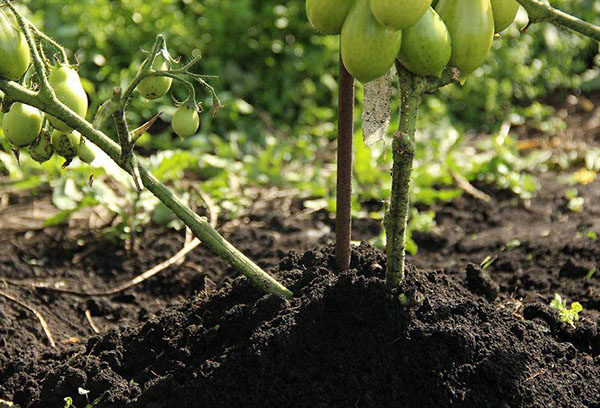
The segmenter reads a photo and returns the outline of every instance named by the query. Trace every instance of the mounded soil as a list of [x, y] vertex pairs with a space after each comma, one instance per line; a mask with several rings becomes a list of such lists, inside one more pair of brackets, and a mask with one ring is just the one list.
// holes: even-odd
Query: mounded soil
[[[76, 405], [85, 405], [86, 398], [78, 394], [79, 387], [89, 390], [90, 401], [99, 398], [98, 407], [262, 407], [270, 405], [333, 407], [386, 407], [393, 403], [413, 407], [600, 407], [599, 275], [584, 276], [600, 259], [600, 245], [581, 232], [600, 231], [600, 182], [580, 188], [586, 199], [585, 213], [571, 213], [560, 198], [563, 186], [542, 175], [545, 187], [538, 198], [525, 204], [507, 192], [490, 190], [495, 203], [485, 204], [466, 196], [437, 208], [440, 232], [416, 236], [422, 248], [409, 267], [408, 277], [398, 289], [391, 290], [384, 284], [385, 258], [380, 251], [364, 243], [354, 249], [351, 271], [336, 274], [331, 247], [322, 244], [331, 238], [330, 221], [323, 213], [296, 220], [310, 227], [304, 230], [293, 225], [295, 218], [266, 211], [230, 233], [233, 240], [292, 289], [296, 296], [291, 302], [259, 292], [244, 278], [231, 279], [233, 272], [200, 249], [183, 264], [113, 298], [86, 299], [42, 290], [20, 289], [19, 296], [45, 311], [59, 343], [57, 349], [50, 349], [36, 319], [13, 304], [1, 302], [0, 396], [24, 407], [62, 407], [64, 397], [71, 396]], [[86, 284], [108, 285], [125, 265], [124, 276], [136, 274], [179, 247], [172, 233], [149, 242], [134, 256], [116, 248], [94, 247], [74, 266], [68, 260], [85, 248], [66, 250], [64, 243], [28, 245], [17, 239], [1, 261], [4, 274], [19, 266], [24, 277], [40, 279], [50, 272], [76, 286], [78, 276]], [[555, 291], [585, 306], [576, 329], [562, 322], [548, 304]], [[82, 313], [89, 308], [103, 333], [94, 336]], [[357, 219], [357, 236], [377, 232], [378, 226]], [[25, 251], [38, 251], [35, 264], [45, 260], [43, 271], [25, 262]], [[478, 266], [485, 254], [496, 259], [487, 269]], [[189, 263], [205, 265], [209, 273], [203, 273]]]
[[[220, 224], [221, 232], [246, 254], [281, 280], [297, 295], [290, 301], [263, 294], [202, 246], [189, 254], [185, 261], [120, 294], [102, 297], [82, 297], [27, 287], [27, 282], [39, 281], [86, 291], [107, 289], [127, 281], [174, 254], [183, 246], [183, 234], [147, 229], [134, 253], [89, 233], [75, 234], [65, 228], [0, 233], [0, 289], [36, 308], [45, 317], [58, 345], [51, 349], [35, 315], [0, 296], [0, 399], [10, 400], [24, 408], [61, 408], [67, 396], [80, 408], [97, 399], [96, 407], [263, 407], [277, 404], [294, 407], [600, 407], [600, 240], [593, 238], [600, 235], [600, 181], [574, 187], [585, 200], [582, 213], [569, 211], [564, 191], [573, 187], [558, 180], [563, 174], [539, 174], [542, 189], [536, 198], [525, 202], [511, 193], [483, 185], [475, 185], [493, 198], [489, 204], [466, 195], [435, 207], [438, 230], [414, 235], [420, 253], [409, 258], [408, 277], [393, 291], [384, 284], [385, 258], [380, 251], [364, 243], [354, 248], [351, 270], [336, 274], [331, 247], [333, 219], [324, 212], [312, 213], [290, 198], [255, 201], [258, 205], [237, 223]], [[557, 312], [548, 306], [556, 293], [585, 307], [574, 327], [560, 321]], [[354, 239], [367, 240], [379, 234], [381, 225], [373, 220], [354, 220]], [[598, 112], [581, 115], [586, 137], [598, 138], [589, 128]], [[40, 198], [13, 196], [14, 204], [26, 206]], [[96, 334], [85, 315], [88, 310], [100, 332]], [[87, 397], [79, 394], [78, 388], [90, 391]], [[26, 283], [18, 287], [5, 280]]]

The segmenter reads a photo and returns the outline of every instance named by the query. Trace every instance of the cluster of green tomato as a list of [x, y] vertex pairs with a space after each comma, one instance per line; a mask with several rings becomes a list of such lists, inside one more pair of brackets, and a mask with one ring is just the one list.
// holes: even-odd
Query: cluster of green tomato
[[325, 34], [341, 34], [341, 52], [344, 65], [355, 78], [364, 83], [380, 77], [389, 70], [397, 58], [408, 71], [421, 76], [440, 76], [445, 66], [452, 66], [461, 70], [461, 81], [483, 63], [489, 52], [495, 34], [504, 30], [514, 21], [519, 5], [516, 0], [307, 0], [306, 7], [309, 20], [314, 27]]
[[[79, 132], [75, 131], [62, 121], [50, 115], [46, 115], [37, 108], [16, 101], [3, 116], [2, 125], [4, 134], [15, 151], [28, 147], [29, 153], [33, 160], [42, 163], [50, 159], [54, 153], [65, 158], [69, 162], [76, 156], [86, 163], [94, 161], [95, 155]], [[31, 54], [25, 36], [18, 28], [13, 18], [0, 9], [0, 77], [14, 81], [20, 81], [31, 66]], [[88, 110], [88, 100], [77, 71], [74, 67], [64, 63], [50, 66], [49, 83], [58, 99], [79, 116], [85, 117]], [[180, 106], [172, 118], [173, 129], [182, 138], [189, 137], [197, 132], [200, 122], [198, 112], [189, 106]], [[142, 96], [148, 99], [156, 99], [165, 95], [171, 87], [172, 79], [164, 76], [147, 76], [141, 80], [137, 87]], [[168, 70], [168, 64], [163, 55], [157, 55], [152, 67], [156, 70]]]

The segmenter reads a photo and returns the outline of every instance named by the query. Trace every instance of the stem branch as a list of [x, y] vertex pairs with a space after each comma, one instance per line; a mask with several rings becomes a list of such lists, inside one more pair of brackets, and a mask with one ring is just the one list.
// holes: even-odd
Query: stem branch
[[561, 27], [567, 28], [600, 42], [600, 27], [596, 26], [564, 12], [538, 0], [517, 0], [525, 9], [528, 14], [530, 24], [544, 22], [548, 22]]

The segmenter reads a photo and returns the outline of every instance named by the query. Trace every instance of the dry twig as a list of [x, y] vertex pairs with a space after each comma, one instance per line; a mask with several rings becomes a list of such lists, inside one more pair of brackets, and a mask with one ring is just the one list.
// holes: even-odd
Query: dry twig
[[92, 329], [96, 334], [100, 333], [100, 330], [93, 320], [92, 315], [91, 317], [91, 312], [88, 308], [87, 310], [86, 308], [85, 315]]
[[[87, 292], [78, 290], [66, 289], [55, 287], [48, 283], [44, 282], [31, 282], [17, 281], [10, 279], [0, 278], [0, 280], [14, 286], [25, 287], [47, 290], [60, 293], [84, 297], [98, 297], [111, 296], [122, 292], [136, 286], [163, 271], [172, 265], [183, 262], [187, 254], [199, 246], [201, 242], [198, 238], [197, 237], [185, 244], [183, 248], [171, 257], [150, 269], [123, 284], [107, 290], [91, 292]], [[205, 203], [210, 217], [210, 224], [215, 228], [218, 218], [218, 214], [211, 200], [204, 193], [200, 192], [200, 196]]]
[[51, 347], [55, 347], [56, 344], [49, 327], [46, 321], [40, 312], [31, 306], [20, 300], [14, 296], [5, 292], [0, 291], [0, 296], [1, 296], [11, 301], [28, 310], [35, 315], [38, 319], [47, 337]]

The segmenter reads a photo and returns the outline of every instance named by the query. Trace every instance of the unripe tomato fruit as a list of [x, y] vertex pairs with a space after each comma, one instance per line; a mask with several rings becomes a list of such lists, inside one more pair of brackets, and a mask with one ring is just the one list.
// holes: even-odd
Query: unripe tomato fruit
[[341, 36], [341, 51], [342, 59], [346, 68], [358, 81], [365, 83], [378, 78], [386, 73], [392, 66], [400, 50], [402, 35], [402, 31], [391, 31], [376, 20], [369, 7], [369, 0], [356, 0], [343, 26]]
[[[165, 95], [169, 90], [172, 83], [172, 79], [168, 77], [158, 76], [148, 76], [141, 80], [137, 87], [138, 90], [144, 98], [152, 100], [157, 99]], [[162, 70], [160, 71], [168, 70], [169, 67], [167, 62], [163, 56], [159, 53], [156, 57], [152, 66], [152, 70]]]
[[9, 111], [4, 115], [2, 123], [4, 133], [6, 137], [13, 146], [17, 148], [25, 147], [31, 144], [38, 136], [41, 130], [43, 122], [43, 113], [36, 108], [17, 102], [12, 105]]
[[198, 113], [196, 110], [187, 106], [180, 106], [176, 111], [172, 119], [172, 127], [175, 132], [179, 137], [183, 139], [193, 135], [196, 133], [199, 127], [200, 121]]
[[491, 0], [491, 4], [493, 13], [495, 28], [496, 33], [503, 31], [514, 21], [519, 8], [519, 3], [515, 0]]
[[77, 155], [79, 148], [81, 140], [81, 136], [79, 132], [73, 131], [65, 133], [55, 129], [51, 136], [51, 143], [55, 153], [69, 160], [73, 158]]
[[444, 22], [450, 34], [452, 43], [452, 52], [449, 64], [461, 70], [461, 83], [465, 80], [466, 76], [472, 72], [482, 64], [488, 56], [494, 36], [494, 20], [490, 0], [439, 0], [435, 9]]
[[31, 54], [25, 38], [21, 31], [13, 25], [4, 11], [0, 10], [0, 76], [15, 81], [19, 80], [27, 70], [31, 61]]
[[306, 10], [309, 21], [316, 29], [325, 34], [335, 35], [340, 33], [345, 20], [355, 0], [306, 0]]
[[78, 157], [84, 162], [88, 164], [91, 164], [95, 158], [95, 154], [94, 153], [90, 148], [88, 144], [83, 141], [82, 142], [79, 147], [78, 152]]
[[[63, 64], [58, 66], [53, 67], [48, 81], [54, 90], [57, 97], [60, 101], [81, 117], [85, 118], [88, 108], [88, 101], [87, 96], [83, 88], [79, 75], [76, 70], [67, 65]], [[63, 132], [68, 132], [72, 129], [63, 122], [49, 115], [49, 121], [54, 128]]]
[[402, 45], [399, 58], [403, 66], [412, 73], [422, 76], [435, 76], [439, 77], [449, 61], [452, 51], [450, 35], [444, 23], [433, 8], [429, 8], [419, 22], [403, 31]]
[[416, 24], [422, 17], [431, 4], [432, 0], [370, 0], [370, 6], [374, 16], [379, 23], [393, 30], [403, 30]]
[[54, 152], [51, 142], [50, 133], [46, 130], [42, 130], [39, 136], [29, 147], [29, 153], [31, 158], [37, 162], [43, 163], [49, 160], [52, 156]]

